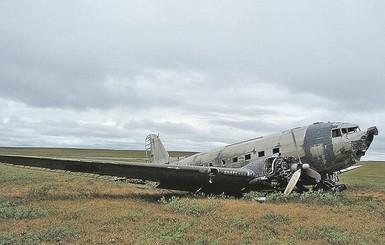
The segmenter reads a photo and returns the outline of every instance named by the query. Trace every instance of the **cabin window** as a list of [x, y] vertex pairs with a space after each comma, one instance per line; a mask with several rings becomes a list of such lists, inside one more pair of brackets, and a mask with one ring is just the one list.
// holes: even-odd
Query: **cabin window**
[[233, 157], [233, 163], [238, 162], [238, 157]]
[[333, 139], [335, 137], [340, 137], [341, 135], [341, 131], [338, 127], [338, 129], [333, 129], [332, 131], [332, 135]]
[[259, 153], [258, 151], [258, 157], [262, 157], [265, 156], [265, 152], [264, 151], [260, 151]]
[[280, 152], [279, 148], [274, 148], [273, 150], [273, 154], [279, 153]]
[[250, 160], [251, 158], [251, 154], [246, 154], [245, 156], [245, 160]]
[[347, 128], [342, 128], [341, 130], [342, 134], [346, 134], [347, 132]]
[[224, 160], [221, 161], [222, 165], [226, 165], [226, 161]]
[[212, 167], [214, 165], [211, 163], [209, 163], [209, 167]]

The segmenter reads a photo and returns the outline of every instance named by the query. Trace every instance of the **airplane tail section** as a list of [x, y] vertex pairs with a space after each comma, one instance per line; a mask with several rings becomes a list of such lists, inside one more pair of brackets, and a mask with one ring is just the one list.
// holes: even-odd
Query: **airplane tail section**
[[170, 159], [170, 157], [159, 137], [159, 135], [151, 134], [146, 137], [145, 142], [145, 149], [147, 161], [149, 163], [165, 163], [163, 164], [169, 163]]

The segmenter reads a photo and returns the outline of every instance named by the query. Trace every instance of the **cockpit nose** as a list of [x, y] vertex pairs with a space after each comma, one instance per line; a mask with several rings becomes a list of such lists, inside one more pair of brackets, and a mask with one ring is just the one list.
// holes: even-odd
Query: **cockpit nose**
[[356, 141], [352, 141], [352, 147], [353, 153], [358, 160], [363, 156], [364, 156], [367, 150], [370, 146], [374, 138], [374, 135], [378, 135], [378, 130], [376, 126], [374, 126], [367, 129], [365, 133], [364, 131], [363, 134], [360, 139], [359, 139]]
[[368, 135], [369, 136], [371, 137], [371, 141], [373, 140], [374, 136], [374, 135], [378, 135], [378, 130], [376, 126], [374, 126], [369, 128], [368, 128], [366, 132]]

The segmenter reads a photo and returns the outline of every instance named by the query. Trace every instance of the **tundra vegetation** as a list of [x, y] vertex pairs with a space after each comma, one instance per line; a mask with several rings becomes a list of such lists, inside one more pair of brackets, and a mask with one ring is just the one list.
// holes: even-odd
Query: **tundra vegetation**
[[[294, 193], [286, 197], [279, 193], [249, 193], [238, 199], [232, 197], [195, 195], [183, 192], [155, 189], [149, 185], [141, 185], [118, 181], [111, 181], [111, 178], [37, 170], [0, 164], [0, 244], [166, 244], [353, 244], [385, 244], [385, 162], [362, 162], [363, 167], [341, 175], [341, 182], [346, 183], [349, 189], [340, 194], [309, 192], [301, 195]], [[141, 160], [144, 153], [139, 151], [80, 150], [74, 149], [11, 149], [0, 149], [0, 152], [29, 155], [83, 158], [97, 157], [105, 159], [129, 158]], [[254, 198], [266, 196], [266, 202], [262, 203], [256, 202]], [[180, 154], [173, 152], [173, 156]]]

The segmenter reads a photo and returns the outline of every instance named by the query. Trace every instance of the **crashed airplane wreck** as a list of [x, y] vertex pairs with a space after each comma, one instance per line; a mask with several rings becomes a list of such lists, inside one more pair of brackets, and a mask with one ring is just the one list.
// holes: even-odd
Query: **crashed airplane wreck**
[[305, 191], [311, 188], [315, 190], [341, 191], [345, 189], [345, 185], [339, 183], [339, 174], [360, 167], [355, 165], [366, 152], [379, 130], [374, 126], [362, 131], [357, 124], [335, 122], [318, 122], [311, 125], [291, 129], [272, 135], [257, 138], [219, 148], [205, 153], [200, 153], [184, 158], [174, 158], [170, 157], [159, 137], [153, 133], [146, 137], [146, 149], [147, 163], [82, 160], [77, 160], [6, 155], [0, 155], [0, 162], [8, 164], [28, 166], [77, 172], [147, 180], [158, 182], [158, 188], [163, 188], [184, 191], [236, 195], [255, 190], [266, 191], [283, 191], [287, 196], [295, 189], [299, 191]]

